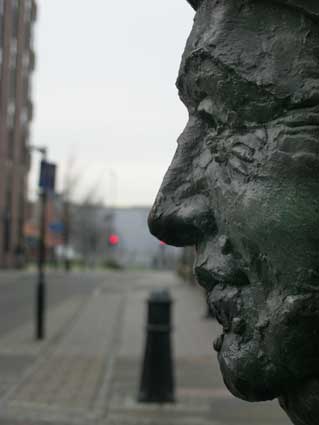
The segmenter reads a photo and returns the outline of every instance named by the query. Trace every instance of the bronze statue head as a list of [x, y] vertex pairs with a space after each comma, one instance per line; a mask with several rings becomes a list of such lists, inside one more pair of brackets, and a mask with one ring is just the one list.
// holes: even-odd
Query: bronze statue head
[[311, 0], [188, 0], [196, 10], [194, 25], [186, 45], [177, 82], [180, 97], [189, 111], [189, 120], [179, 139], [176, 153], [164, 179], [149, 217], [150, 231], [163, 241], [176, 246], [194, 245], [197, 249], [194, 269], [198, 282], [207, 290], [209, 301], [223, 327], [222, 335], [214, 342], [225, 383], [233, 394], [245, 400], [254, 401], [280, 398], [283, 406], [296, 424], [316, 424], [303, 418], [314, 413], [300, 414], [294, 410], [306, 392], [313, 392], [319, 375], [319, 234], [319, 20], [319, 2]]

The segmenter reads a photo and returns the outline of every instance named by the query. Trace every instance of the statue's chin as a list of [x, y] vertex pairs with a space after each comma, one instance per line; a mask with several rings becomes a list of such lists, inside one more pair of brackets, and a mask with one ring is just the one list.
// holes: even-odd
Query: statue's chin
[[296, 388], [292, 391], [284, 395], [279, 398], [280, 404], [295, 425], [317, 425], [319, 416], [319, 379], [311, 379]]
[[218, 355], [218, 359], [225, 384], [232, 394], [237, 397], [247, 401], [262, 401], [271, 400], [278, 397], [282, 392], [282, 380], [277, 378], [282, 375], [271, 362], [266, 359], [266, 357], [261, 355], [257, 345], [251, 342], [244, 344], [239, 344], [234, 342], [234, 337], [229, 334], [229, 338], [225, 337], [223, 345]]
[[[258, 356], [256, 348], [253, 343], [236, 345], [237, 350], [235, 350], [234, 344], [229, 342], [226, 338], [218, 355], [218, 358], [224, 381], [227, 387], [233, 395], [244, 400], [253, 402], [270, 400], [278, 398], [281, 406], [287, 413], [294, 425], [318, 425], [319, 411], [319, 379], [312, 379], [298, 385], [294, 382], [290, 382], [284, 371], [277, 368], [262, 356]], [[230, 336], [229, 340], [234, 340]]]

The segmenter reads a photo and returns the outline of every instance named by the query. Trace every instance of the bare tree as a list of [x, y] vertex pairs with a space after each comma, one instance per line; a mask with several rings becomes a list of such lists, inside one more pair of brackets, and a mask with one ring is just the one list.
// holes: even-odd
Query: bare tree
[[68, 159], [65, 173], [63, 183], [62, 195], [63, 203], [63, 211], [62, 215], [63, 229], [64, 253], [64, 266], [66, 271], [69, 271], [71, 267], [71, 261], [69, 253], [70, 249], [70, 242], [72, 231], [73, 216], [72, 211], [72, 205], [74, 201], [75, 195], [80, 183], [83, 174], [76, 170], [75, 165], [75, 159], [72, 155]]
[[[100, 187], [103, 181], [104, 172], [100, 174], [96, 180], [85, 192], [80, 198], [78, 192], [82, 185], [83, 177], [83, 173], [76, 170], [74, 158], [70, 158], [68, 164], [64, 180], [63, 189], [63, 206], [64, 242], [67, 253], [71, 245], [83, 259], [87, 265], [93, 266], [98, 258], [102, 255], [110, 225], [110, 221], [106, 219], [107, 212], [99, 193]], [[67, 254], [64, 261], [66, 270], [70, 270], [71, 262]]]

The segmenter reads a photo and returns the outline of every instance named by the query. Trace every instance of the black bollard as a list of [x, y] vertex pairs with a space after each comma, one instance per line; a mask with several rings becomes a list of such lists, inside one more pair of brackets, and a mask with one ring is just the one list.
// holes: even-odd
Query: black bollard
[[171, 311], [172, 299], [168, 290], [154, 290], [150, 295], [148, 302], [148, 310], [146, 332], [146, 341], [145, 348], [138, 399], [139, 402], [154, 403], [166, 403], [175, 401], [175, 386], [173, 372], [173, 362], [171, 342]]

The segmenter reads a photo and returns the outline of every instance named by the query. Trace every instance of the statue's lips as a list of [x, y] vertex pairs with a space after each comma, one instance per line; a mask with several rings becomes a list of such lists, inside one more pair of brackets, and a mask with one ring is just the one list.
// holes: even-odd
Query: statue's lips
[[213, 342], [213, 346], [215, 351], [220, 352], [222, 348], [223, 342], [226, 334], [230, 332], [232, 325], [232, 320], [228, 309], [221, 303], [219, 303], [209, 302], [210, 308], [212, 312], [216, 318], [218, 322], [222, 327], [222, 333], [217, 336], [214, 340]]
[[208, 295], [208, 300], [210, 307], [218, 322], [222, 325], [223, 329], [222, 334], [216, 338], [213, 344], [215, 350], [219, 352], [221, 349], [225, 335], [229, 333], [240, 335], [243, 333], [245, 327], [243, 321], [240, 316], [240, 289], [232, 286], [226, 287], [222, 284], [218, 284]]
[[212, 270], [209, 270], [201, 265], [197, 265], [195, 262], [194, 267], [194, 271], [197, 281], [199, 284], [201, 286], [210, 294], [213, 290], [216, 287], [222, 285], [226, 285], [228, 282], [226, 278], [223, 274], [216, 272]]
[[196, 265], [196, 262], [194, 268], [198, 283], [207, 290], [208, 296], [208, 303], [212, 312], [223, 329], [223, 333], [214, 343], [214, 347], [218, 352], [221, 348], [223, 335], [232, 332], [239, 335], [244, 329], [243, 322], [240, 317], [240, 300], [241, 286], [235, 286], [233, 282], [235, 281], [239, 282], [239, 280], [235, 277], [240, 275], [238, 270], [236, 274], [221, 273], [221, 269], [216, 270], [208, 269], [202, 265]]
[[214, 315], [223, 328], [221, 335], [218, 336], [213, 343], [214, 349], [218, 352], [222, 350], [223, 343], [228, 334], [235, 335], [240, 338], [244, 333], [246, 329], [246, 325], [241, 313], [241, 294], [243, 287], [250, 282], [240, 269], [235, 270], [218, 268], [208, 268], [206, 263], [200, 263], [197, 258], [194, 266], [196, 276], [199, 284], [207, 290], [208, 296], [208, 302], [211, 310]]
[[213, 291], [209, 295], [209, 305], [219, 324], [223, 326], [223, 332], [225, 333], [230, 331], [232, 322], [233, 315], [232, 313], [234, 310], [233, 306], [231, 305], [229, 301], [224, 301], [220, 299], [216, 300], [214, 300]]

